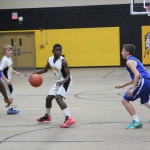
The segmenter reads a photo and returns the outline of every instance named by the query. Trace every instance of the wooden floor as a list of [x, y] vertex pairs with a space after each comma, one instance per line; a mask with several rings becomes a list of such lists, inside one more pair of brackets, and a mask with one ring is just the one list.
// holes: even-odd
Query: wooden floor
[[[37, 88], [31, 87], [28, 82], [28, 78], [24, 74], [30, 74], [33, 70], [20, 71], [22, 75], [19, 77], [13, 76], [13, 83], [16, 95], [15, 103], [20, 111], [20, 113], [16, 115], [7, 115], [5, 106], [3, 102], [3, 98], [1, 96], [0, 115], [0, 150], [63, 150], [110, 150], [142, 150], [140, 149], [149, 150], [150, 142], [150, 123], [147, 122], [150, 118], [150, 110], [140, 104], [139, 100], [132, 103], [136, 110], [140, 118], [143, 122], [143, 128], [139, 129], [125, 129], [125, 126], [131, 122], [131, 118], [121, 103], [122, 95], [127, 88], [117, 90], [114, 87], [119, 84], [128, 81], [130, 78], [125, 68], [115, 67], [107, 68], [74, 68], [70, 69], [73, 79], [73, 83], [67, 98], [66, 101], [72, 116], [77, 120], [77, 123], [69, 128], [60, 128], [60, 124], [64, 122], [64, 116], [62, 112], [55, 101], [53, 103], [53, 107], [51, 112], [52, 116], [52, 121], [49, 123], [37, 123], [36, 119], [44, 115], [45, 111], [45, 99], [49, 90], [53, 84], [55, 80], [51, 70], [47, 73], [42, 75], [44, 81], [41, 87]], [[149, 71], [150, 68], [146, 67]]]

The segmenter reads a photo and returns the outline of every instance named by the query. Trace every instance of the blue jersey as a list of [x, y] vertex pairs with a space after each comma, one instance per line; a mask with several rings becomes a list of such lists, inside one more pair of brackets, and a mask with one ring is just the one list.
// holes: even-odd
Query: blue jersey
[[[133, 87], [130, 87], [124, 95], [123, 98], [128, 101], [133, 101], [139, 98], [141, 99], [141, 104], [147, 103], [149, 101], [150, 91], [150, 75], [141, 62], [136, 58], [132, 56], [129, 56], [127, 60], [133, 60], [134, 62], [134, 64], [136, 68], [139, 72], [140, 74], [140, 78], [138, 82], [138, 84], [137, 84], [132, 96], [130, 98], [128, 95], [129, 90]], [[127, 68], [128, 72], [129, 72], [132, 79], [133, 81], [134, 79], [134, 75], [130, 68], [128, 66]]]
[[[133, 56], [129, 56], [127, 60], [134, 60], [134, 64], [135, 64], [137, 70], [139, 71], [141, 78], [148, 79], [150, 79], [150, 75], [143, 65], [138, 59]], [[130, 68], [127, 67], [127, 69], [130, 74], [131, 79], [133, 80], [134, 79], [134, 75], [132, 71], [131, 72]]]

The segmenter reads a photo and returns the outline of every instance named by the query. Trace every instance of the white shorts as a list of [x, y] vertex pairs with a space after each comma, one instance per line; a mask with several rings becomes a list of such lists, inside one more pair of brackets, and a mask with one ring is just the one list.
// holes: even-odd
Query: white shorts
[[58, 81], [52, 86], [52, 87], [49, 92], [48, 95], [54, 95], [52, 96], [60, 95], [64, 98], [66, 98], [67, 95], [70, 88], [71, 82], [71, 81], [68, 82], [60, 86], [56, 86], [56, 84]]

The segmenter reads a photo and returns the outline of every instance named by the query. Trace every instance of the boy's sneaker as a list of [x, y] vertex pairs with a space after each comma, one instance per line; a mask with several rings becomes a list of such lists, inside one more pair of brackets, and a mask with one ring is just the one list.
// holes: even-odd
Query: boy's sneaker
[[72, 117], [66, 117], [66, 119], [62, 125], [61, 124], [61, 128], [65, 128], [70, 126], [75, 123], [76, 123], [76, 120]]
[[9, 115], [13, 115], [19, 113], [19, 110], [13, 109], [15, 108], [11, 108], [7, 110], [7, 114]]
[[141, 121], [140, 122], [134, 121], [125, 127], [127, 128], [125, 129], [130, 129], [141, 128], [143, 125]]
[[51, 116], [46, 115], [42, 117], [36, 120], [39, 122], [47, 122], [51, 121]]
[[143, 125], [141, 121], [140, 122], [136, 122], [136, 120], [134, 124], [135, 128], [141, 128]]
[[135, 121], [131, 121], [133, 122], [131, 123], [124, 128], [128, 129], [134, 129], [135, 128], [134, 125]]

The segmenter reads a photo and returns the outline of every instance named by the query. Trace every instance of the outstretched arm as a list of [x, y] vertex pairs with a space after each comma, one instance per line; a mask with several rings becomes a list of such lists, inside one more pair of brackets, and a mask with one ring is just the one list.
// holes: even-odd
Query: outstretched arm
[[123, 88], [124, 87], [132, 84], [134, 82], [131, 80], [129, 81], [124, 84], [115, 86], [115, 88], [120, 89], [118, 88]]
[[47, 63], [44, 68], [33, 73], [34, 74], [42, 74], [47, 72], [50, 68], [50, 66], [48, 62]]
[[12, 70], [12, 73], [15, 73], [16, 76], [20, 76], [20, 72], [16, 71], [17, 70]]

